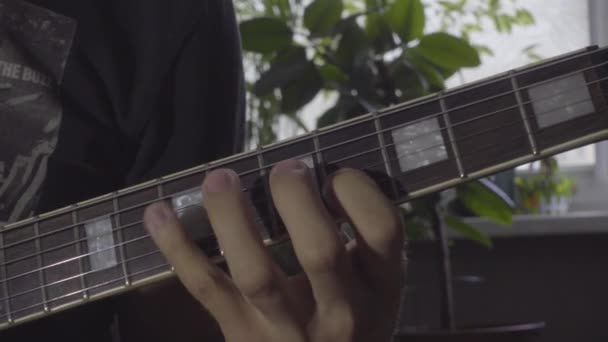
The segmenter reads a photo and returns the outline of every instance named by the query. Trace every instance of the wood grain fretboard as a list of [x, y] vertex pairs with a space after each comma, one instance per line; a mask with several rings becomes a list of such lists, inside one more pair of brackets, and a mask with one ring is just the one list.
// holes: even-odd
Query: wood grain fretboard
[[241, 175], [244, 190], [254, 201], [259, 226], [269, 245], [284, 238], [284, 230], [270, 198], [267, 175], [274, 164], [285, 159], [301, 159], [315, 170], [317, 184], [322, 184], [330, 172], [341, 167], [352, 167], [367, 170], [396, 204], [563, 151], [601, 140], [608, 136], [608, 115], [606, 103], [608, 68], [608, 50], [591, 47], [552, 60], [506, 73], [455, 89], [399, 105], [293, 139], [198, 167], [0, 228], [0, 329], [8, 327], [171, 276], [173, 272], [147, 234], [141, 221], [145, 206], [160, 199], [170, 201], [191, 232], [208, 254], [220, 260], [221, 256], [212, 233], [203, 223], [199, 186], [207, 172], [220, 167], [232, 168]]

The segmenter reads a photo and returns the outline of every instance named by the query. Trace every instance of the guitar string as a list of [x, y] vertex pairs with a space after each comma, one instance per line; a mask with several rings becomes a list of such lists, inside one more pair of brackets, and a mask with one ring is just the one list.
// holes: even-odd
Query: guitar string
[[[93, 270], [73, 276], [59, 280], [49, 284], [45, 284], [39, 287], [32, 289], [0, 299], [0, 301], [12, 300], [32, 292], [46, 290], [46, 288], [53, 286], [94, 273], [108, 271], [107, 268], [103, 270]], [[11, 312], [13, 314], [32, 308], [45, 305], [58, 300], [101, 286], [124, 280], [126, 276], [130, 278], [136, 276], [139, 272], [134, 272], [117, 278], [100, 285], [91, 286], [77, 291], [73, 293], [54, 298]], [[74, 261], [86, 256], [98, 253], [102, 253], [107, 250], [113, 249], [122, 245], [127, 245], [134, 242], [151, 237], [148, 234], [134, 239], [118, 244], [108, 248], [89, 253], [60, 262], [61, 264]], [[157, 250], [124, 260], [111, 267], [118, 272], [118, 268], [124, 265], [136, 260], [156, 254], [161, 252], [157, 248]], [[26, 276], [27, 274], [24, 274], [4, 280], [9, 281]], [[162, 265], [153, 267], [151, 270], [158, 268], [169, 266], [167, 263]], [[38, 269], [27, 273], [31, 274], [42, 271], [42, 269]], [[484, 148], [492, 147], [496, 146], [493, 144], [487, 144]], [[46, 266], [49, 267], [55, 267], [60, 266], [57, 264]], [[141, 273], [149, 272], [150, 270], [145, 270]], [[8, 314], [0, 317], [0, 318], [8, 316]], [[223, 258], [220, 260], [213, 262], [220, 262]], [[518, 140], [523, 137], [518, 137], [517, 140]], [[211, 257], [212, 259], [219, 257]], [[142, 221], [137, 222], [142, 224]], [[219, 246], [214, 249], [219, 249]], [[260, 217], [262, 220], [264, 217]]]
[[[58, 234], [72, 228], [76, 228], [94, 220], [88, 220], [83, 222], [64, 227], [61, 229], [45, 233], [7, 245], [0, 247], [1, 251], [15, 246], [34, 241], [41, 238]], [[474, 133], [456, 140], [447, 140], [453, 144], [462, 142], [476, 136], [489, 133], [489, 132], [524, 122], [523, 118], [514, 121], [502, 124], [501, 126]], [[111, 218], [124, 212], [134, 210], [160, 200], [172, 199], [175, 195], [157, 199], [113, 212], [111, 214], [101, 215], [97, 220], [101, 218]], [[330, 163], [338, 163], [370, 153], [380, 151], [386, 148], [398, 145], [397, 143], [390, 143], [382, 146], [340, 159], [332, 161]], [[433, 149], [443, 147], [447, 144], [440, 143], [412, 151], [407, 151], [407, 153], [399, 154], [397, 160], [403, 159], [411, 155], [415, 155]], [[0, 267], [26, 259], [31, 258], [43, 253], [48, 253], [54, 250], [67, 247], [67, 245], [61, 245], [40, 252], [35, 255], [30, 255], [14, 260], [0, 264]], [[536, 118], [551, 114], [556, 108], [549, 111], [536, 114]], [[294, 158], [313, 156], [318, 151], [313, 151]], [[588, 102], [590, 100], [584, 99], [584, 100], [575, 102], [568, 104], [569, 106], [580, 103]], [[385, 164], [385, 162], [365, 166], [369, 168]], [[71, 244], [87, 241], [88, 239], [84, 238], [73, 242]], [[136, 224], [130, 223], [118, 228], [127, 228]], [[251, 191], [257, 188], [253, 188], [245, 189], [245, 191]], [[431, 131], [437, 133], [443, 130]], [[513, 105], [511, 109], [519, 107]], [[462, 154], [461, 159], [467, 157]], [[250, 171], [238, 175], [242, 176]], [[490, 115], [497, 113], [493, 112], [488, 114]], [[414, 137], [418, 139], [421, 135]], [[376, 133], [369, 136], [376, 136]], [[270, 168], [270, 165], [264, 168]], [[257, 171], [262, 170], [259, 167]]]
[[[418, 134], [415, 139], [447, 130], [495, 115], [497, 115], [504, 111], [522, 107], [523, 106], [548, 99], [554, 98], [555, 96], [580, 90], [580, 88], [570, 88], [564, 91], [552, 94], [546, 97], [537, 99], [533, 101], [524, 101], [519, 104], [500, 109], [474, 118], [468, 119], [446, 127]], [[319, 153], [339, 147], [346, 144], [355, 142], [400, 128], [414, 125], [414, 122], [430, 120], [435, 114], [419, 119], [403, 123], [348, 140], [316, 150], [313, 152], [302, 155], [305, 156], [314, 153]], [[272, 163], [261, 168], [258, 167], [240, 174], [242, 176], [261, 171], [259, 170], [270, 168], [278, 163]], [[12, 227], [3, 231], [5, 232], [24, 227], [28, 227], [35, 222], [28, 222], [20, 226]], [[586, 86], [605, 81], [608, 77], [605, 77], [600, 79], [585, 83]], [[454, 111], [456, 107], [440, 113], [437, 115], [444, 115]], [[149, 190], [159, 184], [151, 184], [148, 188]], [[73, 228], [75, 225], [66, 226], [65, 229]], [[553, 108], [553, 110], [568, 107], [566, 106]], [[357, 124], [366, 123], [368, 120], [355, 123]], [[530, 115], [526, 115], [526, 119], [530, 119]], [[451, 142], [457, 143], [460, 140], [455, 140]], [[245, 157], [255, 157], [253, 154]], [[539, 114], [535, 114], [536, 117], [542, 116]], [[373, 118], [368, 121], [372, 121], [378, 118]], [[48, 220], [49, 218], [39, 219], [42, 220]], [[130, 210], [133, 208], [128, 208], [125, 210]], [[580, 102], [585, 102], [588, 100], [584, 100]], [[399, 113], [390, 113], [392, 115]], [[568, 105], [576, 104], [576, 102]]]
[[[13, 311], [4, 315], [0, 315], [0, 319], [7, 316], [16, 314], [23, 311], [46, 305], [59, 300], [100, 287], [123, 281], [126, 279], [124, 274], [121, 276], [100, 284], [93, 285], [73, 292], [56, 297]], [[36, 291], [45, 291], [50, 287], [55, 286], [68, 281], [80, 278], [93, 273], [108, 271], [108, 269], [102, 270], [93, 270], [56, 281], [50, 284], [44, 284], [36, 288], [32, 289], [0, 299], [0, 301], [12, 300], [14, 299]], [[124, 265], [136, 260], [151, 256], [161, 252], [157, 248], [156, 250], [134, 257], [126, 259], [111, 268], [119, 273], [118, 268]], [[138, 275], [153, 271], [153, 270], [171, 266], [166, 263], [161, 265], [152, 267], [145, 270], [131, 273], [125, 276], [132, 278]], [[224, 260], [224, 258], [220, 256], [210, 257], [215, 264]], [[148, 234], [135, 240], [140, 240], [151, 237]], [[125, 245], [135, 241], [131, 240], [121, 243]], [[489, 144], [484, 147], [493, 147], [495, 144]], [[92, 253], [101, 253], [105, 250], [100, 250]], [[79, 257], [71, 259], [70, 262], [79, 259]], [[117, 244], [109, 249], [117, 247], [122, 244]], [[126, 285], [122, 285], [114, 288], [117, 289]], [[35, 270], [32, 274], [40, 271], [42, 270]], [[219, 249], [219, 246], [214, 249]]]
[[[142, 208], [157, 201], [171, 199], [176, 196], [174, 194], [129, 207], [103, 215], [95, 219], [69, 225], [57, 230], [44, 233], [0, 247], [0, 250], [5, 250], [16, 246], [61, 233], [67, 230], [81, 226], [87, 223], [106, 218], [110, 219], [122, 213]], [[488, 129], [465, 136], [455, 140], [446, 139], [453, 144], [460, 143], [479, 135], [486, 134], [495, 130], [525, 122], [522, 118], [514, 121], [503, 123], [501, 126]], [[397, 146], [400, 143], [389, 143], [376, 148], [358, 153], [354, 155], [331, 161], [330, 164], [336, 164], [374, 152], [377, 152], [389, 147]], [[399, 160], [412, 155], [417, 155], [426, 151], [446, 146], [446, 143], [439, 143], [397, 155]], [[9, 262], [0, 263], [0, 267], [36, 256], [37, 255], [28, 255]], [[69, 246], [62, 245], [41, 251], [39, 253], [47, 253], [60, 248], [64, 248]], [[305, 153], [293, 158], [309, 157], [320, 151], [314, 151]], [[540, 112], [534, 116], [540, 117], [552, 114], [555, 109], [545, 112]], [[585, 99], [580, 101], [569, 103], [569, 106], [590, 101]], [[501, 109], [484, 115], [486, 117], [505, 110]], [[434, 134], [444, 131], [446, 128], [430, 131]], [[71, 243], [85, 242], [89, 239], [84, 238]], [[371, 165], [366, 165], [366, 168], [382, 165], [382, 163]], [[259, 186], [243, 190], [248, 191], [256, 190]], [[252, 171], [247, 171], [238, 175], [244, 176]], [[413, 139], [417, 139], [429, 132], [418, 135]], [[518, 108], [520, 106], [511, 106], [506, 110]], [[129, 228], [132, 224], [125, 224], [124, 229]], [[368, 135], [370, 137], [376, 137], [377, 133]], [[265, 168], [271, 168], [272, 164], [264, 167]], [[257, 168], [256, 172], [262, 170], [262, 168]], [[482, 117], [476, 118], [481, 119]]]
[[[373, 135], [377, 134], [375, 133], [373, 134], [371, 135]], [[313, 154], [317, 152], [312, 152]], [[519, 121], [522, 122], [523, 122], [523, 120]], [[397, 158], [399, 159], [402, 157]], [[412, 123], [407, 123], [410, 124]], [[597, 82], [596, 80], [595, 82]], [[571, 103], [570, 105], [572, 105]], [[426, 119], [428, 119], [427, 117]], [[600, 79], [600, 81], [601, 81], [601, 80]], [[537, 114], [537, 116], [538, 116], [538, 115]], [[268, 166], [267, 165], [267, 167], [268, 167]], [[81, 224], [82, 224], [82, 223], [81, 222]], [[55, 233], [56, 233], [56, 232], [55, 231]]]
[[[551, 63], [538, 65], [538, 66], [526, 69], [528, 70], [523, 70], [520, 72], [531, 72], [531, 71], [549, 67], [550, 66], [556, 64], [565, 62], [567, 60], [571, 60], [588, 56], [595, 54], [603, 53], [605, 49], [600, 49], [596, 50], [592, 50], [582, 54], [571, 56], [569, 58], [553, 61]], [[506, 75], [501, 78], [504, 79], [510, 77], [517, 76], [519, 72], [514, 72], [516, 73], [511, 73]], [[499, 78], [495, 80], [490, 80], [495, 82], [499, 82]], [[513, 93], [517, 91], [517, 89], [513, 91]], [[455, 94], [454, 91], [451, 95]], [[522, 89], [524, 88], [520, 88], [520, 90]], [[451, 109], [452, 111], [455, 109]], [[158, 266], [161, 267], [163, 266]], [[7, 316], [9, 315], [4, 315]]]
[[[21, 312], [37, 308], [38, 307], [46, 305], [49, 303], [80, 294], [84, 292], [88, 292], [95, 289], [110, 285], [123, 279], [119, 278], [117, 279], [111, 280], [85, 288], [86, 289], [77, 290], [72, 292], [52, 299], [46, 302], [39, 303], [27, 306], [3, 315], [0, 315], [0, 320], [1, 320], [10, 316], [13, 316]], [[136, 276], [167, 267], [171, 267], [171, 265], [167, 263], [161, 265], [153, 267], [133, 273], [133, 276]], [[85, 299], [79, 299], [80, 304]], [[39, 310], [37, 313], [43, 312], [43, 310]], [[73, 303], [72, 306], [79, 304], [77, 303]], [[51, 308], [51, 312], [53, 311]]]
[[[484, 84], [490, 84], [518, 76], [522, 72], [528, 73], [538, 69], [547, 68], [557, 62], [553, 61], [546, 64], [533, 67], [529, 70], [524, 70], [517, 72], [510, 72], [489, 81], [474, 83], [468, 88], [453, 90], [433, 98], [419, 102], [401, 104], [379, 111], [377, 116], [352, 123], [354, 125], [370, 122], [388, 115], [394, 115], [396, 110], [401, 111], [419, 105], [435, 101], [442, 97], [447, 98], [464, 91], [470, 91], [484, 86]], [[538, 82], [524, 87], [515, 87], [511, 90], [476, 101], [452, 108], [448, 110], [431, 114], [419, 119], [413, 120], [397, 126], [407, 126], [441, 116], [447, 113], [462, 109], [510, 94], [514, 94], [542, 84], [550, 82], [581, 73], [585, 71], [596, 69], [608, 63], [608, 61], [600, 63], [597, 63], [591, 66], [583, 68]], [[604, 50], [594, 50], [581, 55], [573, 56], [560, 61], [560, 63], [564, 62], [570, 59], [574, 59], [605, 52]], [[545, 98], [541, 98], [534, 101], [527, 101], [520, 104], [523, 105], [548, 99], [560, 94], [556, 93]], [[347, 127], [337, 127], [326, 132], [320, 132], [318, 136], [321, 136]], [[367, 135], [371, 136], [382, 133], [384, 131], [397, 129], [399, 127], [392, 127]], [[324, 147], [321, 151], [334, 148], [345, 143], [345, 141], [335, 145]], [[20, 225], [14, 226], [7, 230], [17, 229], [32, 223], [31, 221]], [[473, 118], [451, 126], [455, 127], [461, 124], [465, 124], [480, 118]], [[232, 163], [252, 156], [245, 155], [238, 159], [225, 162]], [[584, 84], [589, 85], [595, 83], [599, 83], [607, 78], [603, 78]], [[368, 136], [363, 136], [353, 139], [354, 141], [364, 139]], [[279, 145], [271, 147], [272, 149], [286, 147]], [[579, 89], [568, 89], [565, 93]], [[260, 169], [250, 170], [250, 173], [258, 171]], [[430, 134], [434, 132], [428, 132], [425, 134]], [[274, 164], [264, 166], [269, 167]], [[442, 129], [448, 129], [447, 127]]]
[[[318, 136], [322, 136], [328, 134], [347, 128], [349, 124], [354, 125], [371, 122], [378, 119], [388, 116], [398, 114], [397, 112], [405, 110], [409, 108], [436, 101], [442, 98], [446, 99], [452, 96], [465, 91], [471, 91], [482, 87], [486, 85], [495, 83], [519, 76], [523, 72], [527, 73], [549, 67], [555, 63], [562, 63], [568, 60], [590, 56], [596, 53], [603, 53], [608, 51], [600, 50], [595, 50], [579, 55], [573, 56], [559, 61], [555, 61], [533, 67], [528, 70], [506, 73], [502, 76], [485, 81], [480, 81], [479, 84], [472, 83], [470, 87], [449, 91], [425, 100], [393, 106], [379, 111], [375, 117], [368, 118], [350, 123], [343, 127], [339, 126], [327, 131], [318, 132]], [[372, 133], [367, 136], [364, 136], [353, 139], [355, 141], [379, 134], [383, 132], [411, 125], [442, 116], [448, 113], [473, 106], [484, 102], [532, 88], [542, 84], [547, 83], [587, 71], [600, 68], [608, 63], [608, 61], [594, 64], [588, 67], [582, 68], [522, 87], [514, 87], [512, 90], [459, 106], [447, 110], [434, 113], [421, 118], [417, 119]], [[552, 98], [559, 94], [579, 90], [578, 88], [571, 88], [563, 92], [555, 93], [549, 96], [531, 101], [522, 102], [520, 106]], [[33, 221], [30, 219], [26, 224], [13, 226], [5, 231], [22, 228], [42, 219], [38, 219]], [[221, 164], [230, 164], [253, 156], [255, 155], [246, 154], [235, 160], [231, 160]], [[482, 118], [474, 118], [449, 126], [453, 128]], [[264, 149], [264, 152], [290, 146], [278, 144], [270, 149]], [[599, 83], [607, 79], [608, 76], [600, 79], [585, 83], [587, 86], [595, 83]], [[345, 141], [338, 144], [322, 148], [319, 152], [334, 148], [345, 143]], [[261, 170], [257, 168], [246, 173], [252, 173]], [[438, 131], [450, 129], [446, 127]], [[271, 164], [264, 167], [270, 167], [275, 164]], [[424, 134], [431, 134], [435, 132], [428, 132]], [[186, 177], [189, 175], [185, 175], [181, 177]], [[150, 185], [152, 187], [157, 185]]]
[[[63, 264], [79, 260], [91, 255], [105, 252], [117, 248], [115, 247], [125, 246], [150, 237], [150, 236], [146, 234], [137, 238], [130, 240], [102, 249], [77, 256], [69, 259], [63, 260], [57, 263], [16, 275], [1, 281], [0, 282], [11, 281], [20, 278], [55, 267], [61, 266]], [[472, 154], [476, 154], [485, 149], [490, 148], [496, 145], [493, 143], [487, 145], [480, 149], [475, 150]], [[506, 142], [515, 141], [519, 141], [526, 138], [525, 134], [521, 136], [516, 136], [515, 139], [511, 138]], [[113, 228], [113, 233], [125, 228], [124, 226]], [[129, 258], [123, 262], [117, 264], [115, 267], [121, 266], [129, 262]], [[128, 224], [131, 225], [143, 224], [143, 221], [138, 221]], [[14, 294], [8, 298], [12, 298], [23, 295], [24, 294]], [[178, 211], [184, 210], [195, 205], [191, 205], [179, 209]], [[70, 243], [70, 245], [86, 241], [85, 239], [79, 241]], [[264, 217], [260, 216], [259, 219], [268, 219], [268, 215]], [[397, 158], [393, 158], [392, 161], [402, 159], [398, 156]], [[445, 161], [456, 160], [453, 158], [447, 158]], [[381, 165], [386, 163], [382, 162], [374, 165]], [[36, 291], [38, 289], [34, 289], [28, 292]], [[48, 286], [52, 286], [55, 284], [45, 285]], [[36, 256], [31, 256], [27, 258], [32, 258]], [[413, 183], [414, 187], [417, 183]], [[212, 235], [208, 237], [215, 237]], [[37, 253], [37, 255], [42, 253]], [[437, 177], [441, 178], [442, 176]]]

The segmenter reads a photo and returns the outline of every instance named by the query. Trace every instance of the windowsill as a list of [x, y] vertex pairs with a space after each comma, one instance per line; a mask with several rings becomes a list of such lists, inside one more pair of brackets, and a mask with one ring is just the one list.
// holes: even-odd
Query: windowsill
[[[492, 222], [483, 218], [465, 218], [464, 221], [488, 234], [492, 237], [508, 237], [562, 235], [585, 234], [608, 233], [608, 211], [577, 211], [558, 216], [546, 215], [515, 215], [511, 226], [503, 226]], [[455, 232], [453, 237], [458, 238]]]

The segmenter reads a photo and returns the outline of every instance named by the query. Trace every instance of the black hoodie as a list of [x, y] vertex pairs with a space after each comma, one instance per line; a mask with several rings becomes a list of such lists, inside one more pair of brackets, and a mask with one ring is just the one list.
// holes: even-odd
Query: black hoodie
[[[0, 222], [20, 219], [184, 169], [237, 152], [243, 144], [244, 99], [240, 45], [232, 2], [224, 0], [0, 0]], [[0, 340], [5, 341], [15, 338], [30, 340], [29, 333], [59, 341], [94, 341], [107, 339], [107, 326], [112, 317], [111, 301], [69, 311], [65, 314], [17, 327], [0, 334]]]

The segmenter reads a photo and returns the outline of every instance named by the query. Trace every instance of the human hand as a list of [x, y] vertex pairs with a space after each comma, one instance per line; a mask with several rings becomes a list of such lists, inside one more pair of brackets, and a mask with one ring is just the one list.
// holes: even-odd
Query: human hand
[[339, 235], [337, 224], [325, 207], [312, 182], [311, 172], [303, 163], [291, 160], [279, 163], [271, 173], [270, 182], [273, 201], [286, 226], [304, 273], [289, 279], [272, 259], [254, 225], [250, 209], [242, 193], [238, 176], [231, 170], [217, 170], [210, 173], [203, 183], [204, 204], [231, 273], [231, 278], [210, 261], [187, 235], [171, 209], [166, 204], [156, 203], [147, 208], [144, 221], [155, 242], [175, 269], [176, 274], [191, 294], [215, 317], [227, 341], [302, 342], [341, 341], [389, 341], [393, 331], [402, 285], [404, 268], [402, 263], [403, 235], [397, 211], [372, 180], [361, 171], [343, 170], [334, 175], [330, 182], [337, 203], [356, 230], [356, 239], [345, 245]]

